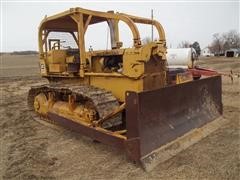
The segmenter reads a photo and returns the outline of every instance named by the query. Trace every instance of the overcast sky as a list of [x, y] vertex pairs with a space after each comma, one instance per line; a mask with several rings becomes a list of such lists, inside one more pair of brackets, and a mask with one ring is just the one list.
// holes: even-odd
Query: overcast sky
[[[156, 2], [122, 2], [112, 3], [108, 2], [60, 2], [42, 3], [36, 2], [32, 3], [26, 2], [5, 2], [7, 1], [1, 3], [1, 13], [2, 17], [1, 26], [2, 36], [1, 40], [2, 48], [1, 46], [2, 51], [33, 50], [37, 50], [37, 37], [38, 25], [45, 15], [49, 16], [68, 9], [72, 7], [79, 7], [102, 11], [112, 10], [150, 18], [152, 8], [154, 12], [154, 19], [158, 20], [163, 26], [165, 30], [168, 46], [176, 47], [181, 41], [186, 40], [190, 42], [198, 41], [202, 48], [210, 44], [214, 33], [223, 33], [233, 29], [239, 31], [239, 10], [240, 8], [239, 1], [225, 2]], [[87, 46], [92, 45], [94, 49], [106, 47], [107, 43], [107, 28], [105, 24], [102, 26], [96, 25], [97, 28], [89, 28], [86, 37]], [[128, 29], [124, 25], [120, 30], [120, 36], [125, 46], [131, 46], [131, 35]], [[140, 33], [142, 39], [147, 36], [151, 36], [151, 26], [140, 26]]]

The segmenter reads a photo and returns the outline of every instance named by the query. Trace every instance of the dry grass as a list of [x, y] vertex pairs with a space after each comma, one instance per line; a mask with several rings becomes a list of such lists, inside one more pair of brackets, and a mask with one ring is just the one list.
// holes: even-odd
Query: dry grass
[[[157, 167], [149, 173], [144, 172], [139, 166], [132, 164], [120, 150], [98, 143], [93, 143], [90, 139], [66, 130], [59, 130], [48, 128], [33, 120], [27, 108], [26, 101], [27, 92], [30, 87], [36, 83], [42, 83], [47, 82], [38, 77], [37, 61], [35, 62], [36, 57], [22, 57], [20, 58], [16, 56], [9, 59], [4, 59], [4, 68], [3, 74], [8, 76], [8, 78], [1, 78], [1, 104], [0, 137], [1, 149], [0, 174], [3, 179], [105, 179], [239, 179], [240, 166], [239, 162], [239, 153], [240, 143], [239, 139], [240, 95], [240, 79], [235, 77], [233, 85], [228, 77], [223, 77], [223, 93], [224, 117], [229, 120], [229, 123], [198, 143]], [[205, 67], [210, 67], [218, 70], [240, 72], [240, 59], [212, 58], [200, 60], [198, 63]], [[37, 67], [30, 71], [26, 65]], [[17, 66], [14, 71], [8, 67]], [[18, 75], [22, 77], [12, 77]]]

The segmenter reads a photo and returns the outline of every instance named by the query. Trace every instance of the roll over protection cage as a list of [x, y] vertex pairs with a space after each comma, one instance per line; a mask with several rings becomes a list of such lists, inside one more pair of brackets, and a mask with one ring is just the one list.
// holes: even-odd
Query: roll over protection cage
[[[113, 11], [105, 12], [94, 11], [81, 8], [77, 7], [78, 8], [71, 8], [68, 10], [53, 16], [47, 17], [40, 23], [39, 30], [39, 36], [38, 34], [39, 42], [39, 51], [41, 55], [43, 52], [43, 44], [45, 44], [46, 38], [50, 31], [56, 31], [67, 32], [71, 33], [74, 32], [78, 32], [78, 39], [73, 38], [78, 41], [78, 45], [80, 50], [81, 58], [82, 61], [85, 61], [85, 53], [84, 42], [84, 35], [87, 29], [88, 25], [97, 23], [105, 21], [109, 24], [108, 20], [113, 20], [118, 22], [120, 20], [127, 24], [130, 29], [132, 33], [133, 39], [133, 46], [137, 48], [137, 47], [141, 46], [141, 41], [139, 32], [137, 27], [135, 23], [147, 24], [155, 26], [158, 32], [159, 37], [158, 41], [164, 44], [166, 43], [164, 30], [161, 24], [157, 21], [145, 18], [139, 17], [134, 16], [122, 13], [113, 13]], [[119, 37], [115, 38], [119, 40]], [[109, 25], [110, 29], [112, 27]], [[44, 39], [43, 37], [44, 34]]]

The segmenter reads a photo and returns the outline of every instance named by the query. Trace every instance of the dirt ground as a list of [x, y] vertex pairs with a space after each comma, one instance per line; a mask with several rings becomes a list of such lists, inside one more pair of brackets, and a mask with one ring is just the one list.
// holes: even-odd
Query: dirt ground
[[[100, 143], [93, 143], [91, 139], [63, 129], [59, 130], [47, 127], [34, 121], [27, 107], [26, 100], [28, 89], [32, 86], [47, 82], [39, 77], [38, 72], [37, 56], [1, 56], [0, 80], [1, 84], [0, 133], [0, 179], [239, 179], [240, 165], [240, 138], [239, 134], [240, 126], [240, 78], [234, 77], [233, 85], [229, 77], [223, 76], [223, 91], [224, 117], [228, 120], [227, 124], [216, 131], [209, 136], [166, 162], [159, 165], [152, 171], [148, 173], [144, 172], [140, 167], [130, 162], [126, 157], [122, 151]], [[207, 67], [228, 73], [231, 69], [235, 73], [240, 73], [240, 58], [217, 58], [214, 57], [202, 59], [197, 63], [203, 67]]]

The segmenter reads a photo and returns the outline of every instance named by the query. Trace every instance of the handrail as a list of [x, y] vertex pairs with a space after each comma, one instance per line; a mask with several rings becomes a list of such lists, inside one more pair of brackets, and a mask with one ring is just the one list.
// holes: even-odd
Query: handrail
[[141, 44], [140, 35], [137, 27], [131, 18], [130, 18], [119, 13], [112, 13], [96, 11], [89, 10], [77, 7], [78, 8], [71, 8], [68, 10], [63, 12], [49, 17], [45, 17], [40, 24], [39, 29], [39, 50], [40, 52], [43, 50], [41, 46], [43, 45], [42, 38], [42, 31], [44, 28], [44, 26], [47, 22], [59, 19], [63, 17], [69, 16], [80, 13], [84, 15], [88, 15], [110, 19], [120, 20], [127, 24], [131, 31], [133, 36], [133, 46], [135, 47], [139, 47]]
[[120, 13], [122, 16], [129, 17], [134, 23], [147, 24], [155, 26], [158, 32], [159, 36], [159, 41], [165, 42], [166, 41], [165, 37], [165, 33], [163, 28], [161, 24], [158, 21], [145, 18], [134, 16], [123, 13]]

